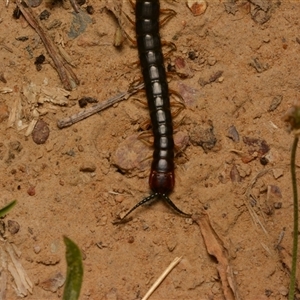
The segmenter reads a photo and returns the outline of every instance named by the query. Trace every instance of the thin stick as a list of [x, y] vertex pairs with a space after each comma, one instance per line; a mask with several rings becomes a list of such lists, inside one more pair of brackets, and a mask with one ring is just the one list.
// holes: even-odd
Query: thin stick
[[35, 16], [31, 8], [22, 0], [17, 0], [16, 4], [22, 13], [27, 22], [33, 27], [40, 37], [43, 42], [45, 47], [47, 51], [51, 57], [55, 65], [57, 71], [65, 89], [70, 90], [74, 88], [79, 84], [79, 80], [71, 68], [60, 54], [56, 46], [50, 37], [39, 22]]
[[80, 112], [73, 115], [57, 121], [57, 127], [61, 129], [72, 125], [84, 119], [105, 109], [106, 108], [111, 106], [126, 99], [144, 87], [144, 83], [143, 83], [125, 92], [123, 92], [107, 100], [100, 103], [94, 105]]
[[143, 300], [147, 300], [154, 291], [166, 277], [171, 271], [180, 261], [182, 257], [176, 257], [172, 262], [162, 274], [155, 282], [151, 287], [146, 294], [142, 299]]

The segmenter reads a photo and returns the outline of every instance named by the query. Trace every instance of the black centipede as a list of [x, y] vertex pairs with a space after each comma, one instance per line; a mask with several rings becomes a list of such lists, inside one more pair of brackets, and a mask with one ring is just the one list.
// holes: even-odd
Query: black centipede
[[159, 0], [137, 0], [135, 9], [136, 23], [136, 31], [137, 45], [140, 63], [144, 81], [148, 105], [154, 138], [154, 149], [149, 180], [149, 185], [153, 193], [138, 203], [126, 213], [122, 220], [126, 218], [131, 212], [141, 205], [155, 198], [161, 198], [167, 202], [175, 211], [187, 217], [192, 215], [183, 212], [172, 202], [168, 195], [173, 191], [175, 183], [174, 166], [174, 151], [173, 128], [172, 118], [170, 106], [169, 92], [166, 73], [164, 65], [164, 59], [162, 51], [162, 45], [159, 32], [159, 27], [160, 5]]

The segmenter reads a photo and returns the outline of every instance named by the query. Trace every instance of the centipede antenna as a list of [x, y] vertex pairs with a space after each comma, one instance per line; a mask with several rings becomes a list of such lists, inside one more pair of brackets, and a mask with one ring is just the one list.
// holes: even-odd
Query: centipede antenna
[[166, 194], [160, 194], [160, 195], [174, 210], [183, 215], [187, 217], [191, 217], [191, 214], [189, 214], [185, 213], [178, 208]]
[[153, 199], [159, 195], [158, 193], [154, 193], [149, 196], [143, 199], [139, 202], [126, 213], [121, 220], [123, 220], [133, 211], [140, 206], [148, 202]]

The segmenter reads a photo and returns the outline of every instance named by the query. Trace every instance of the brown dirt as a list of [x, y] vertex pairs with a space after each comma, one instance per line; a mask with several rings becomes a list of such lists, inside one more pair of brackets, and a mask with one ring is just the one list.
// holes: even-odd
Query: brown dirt
[[[0, 40], [1, 71], [7, 82], [0, 81], [0, 88], [9, 87], [13, 91], [9, 93], [1, 93], [0, 122], [1, 185], [1, 206], [16, 198], [17, 206], [3, 219], [7, 227], [9, 219], [20, 224], [20, 230], [13, 234], [6, 230], [5, 240], [16, 245], [21, 252], [20, 261], [34, 285], [33, 292], [26, 299], [61, 299], [63, 287], [54, 292], [49, 291], [49, 280], [60, 273], [65, 276], [65, 249], [62, 236], [66, 235], [75, 241], [83, 251], [85, 271], [81, 299], [141, 299], [155, 280], [176, 256], [183, 256], [182, 260], [149, 299], [223, 299], [223, 291], [218, 273], [216, 260], [208, 254], [199, 227], [193, 222], [178, 215], [161, 201], [138, 209], [132, 214], [133, 220], [123, 225], [111, 224], [117, 215], [127, 210], [149, 193], [148, 179], [150, 160], [145, 165], [143, 159], [124, 171], [116, 166], [116, 152], [122, 144], [121, 161], [134, 156], [123, 144], [127, 138], [136, 135], [148, 116], [146, 106], [133, 98], [146, 99], [142, 93], [72, 126], [61, 130], [56, 127], [57, 120], [80, 111], [77, 101], [83, 96], [96, 97], [100, 102], [127, 89], [132, 82], [140, 77], [139, 67], [134, 63], [137, 59], [137, 50], [127, 40], [119, 50], [112, 45], [116, 22], [112, 14], [105, 9], [106, 1], [94, 1], [95, 12], [91, 17], [93, 21], [79, 37], [71, 40], [68, 35], [72, 21], [72, 9], [67, 10], [57, 6], [50, 10], [51, 16], [45, 23], [60, 20], [61, 26], [48, 30], [57, 44], [60, 40], [76, 66], [74, 70], [82, 83], [70, 94], [68, 106], [63, 107], [45, 103], [38, 106], [48, 111], [41, 118], [49, 125], [50, 135], [45, 144], [37, 144], [14, 125], [7, 129], [8, 117], [16, 100], [22, 99], [23, 111], [22, 122], [28, 124], [31, 117], [30, 107], [22, 95], [23, 88], [31, 82], [39, 86], [47, 79], [49, 87], [63, 87], [43, 45], [34, 31], [22, 17], [17, 20], [12, 18], [15, 3], [1, 9]], [[175, 43], [178, 49], [169, 56], [167, 63], [179, 65], [186, 64], [183, 70], [189, 78], [170, 76], [170, 88], [183, 94], [188, 107], [177, 116], [177, 130], [191, 139], [186, 148], [176, 158], [176, 187], [170, 198], [184, 211], [196, 213], [205, 208], [212, 226], [226, 247], [241, 300], [286, 299], [289, 282], [288, 270], [292, 243], [292, 195], [289, 169], [290, 151], [293, 136], [287, 133], [282, 117], [291, 105], [295, 104], [300, 94], [299, 77], [299, 26], [300, 4], [296, 1], [282, 1], [281, 5], [264, 0], [221, 3], [212, 0], [203, 16], [194, 17], [183, 1], [173, 4], [162, 1], [162, 7], [176, 10], [177, 16], [161, 28], [163, 39]], [[10, 275], [5, 299], [18, 299]], [[47, 57], [41, 71], [37, 71], [33, 60], [42, 53]], [[144, 152], [138, 159], [149, 157], [151, 149], [147, 147], [136, 148]], [[253, 221], [249, 209], [260, 219], [261, 225]], [[134, 36], [130, 22], [125, 22], [128, 33]], [[43, 3], [33, 11], [39, 13], [46, 8]], [[132, 10], [126, 0], [124, 9], [129, 15]], [[236, 127], [240, 141], [234, 141], [236, 134], [230, 126]], [[22, 42], [15, 39], [26, 35], [28, 40]], [[275, 100], [281, 99], [280, 105], [271, 107]], [[267, 166], [261, 163], [262, 156], [267, 158]], [[283, 232], [283, 240], [277, 244]]]

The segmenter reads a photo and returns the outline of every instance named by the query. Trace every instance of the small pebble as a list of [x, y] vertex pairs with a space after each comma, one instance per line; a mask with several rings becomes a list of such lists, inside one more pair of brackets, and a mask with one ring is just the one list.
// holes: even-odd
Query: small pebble
[[280, 209], [282, 206], [282, 202], [275, 202], [274, 205], [275, 210], [276, 209]]
[[11, 220], [8, 220], [8, 230], [12, 235], [15, 234], [19, 231], [20, 227], [19, 223], [15, 221]]
[[47, 10], [45, 10], [41, 12], [40, 17], [39, 15], [40, 20], [47, 20], [50, 16], [50, 12]]
[[37, 57], [36, 58], [34, 64], [36, 64], [36, 65], [44, 63], [45, 59], [45, 56], [42, 54]]
[[217, 139], [214, 132], [214, 128], [212, 122], [208, 122], [207, 124], [203, 124], [198, 126], [191, 129], [189, 133], [190, 135], [190, 140], [192, 144], [197, 145], [202, 147], [205, 152], [206, 153], [214, 148], [217, 142]]
[[266, 157], [261, 157], [260, 159], [260, 163], [263, 165], [267, 165], [269, 161], [268, 160]]
[[268, 110], [268, 112], [271, 112], [277, 109], [277, 107], [281, 104], [283, 97], [282, 95], [278, 95], [276, 96], [272, 99], [272, 100]]
[[240, 139], [239, 134], [237, 130], [234, 125], [231, 125], [228, 130], [227, 135], [227, 136], [235, 142], [239, 142]]
[[28, 195], [33, 196], [34, 196], [36, 192], [35, 191], [35, 187], [34, 186], [30, 186], [27, 191]]
[[128, 239], [128, 243], [130, 243], [130, 244], [134, 242], [134, 237], [132, 236], [131, 235]]
[[177, 245], [177, 241], [172, 239], [171, 239], [167, 241], [167, 247], [170, 252], [171, 252], [175, 249]]
[[65, 278], [63, 274], [59, 272], [58, 272], [54, 274], [49, 278], [39, 284], [44, 290], [54, 292], [52, 293], [57, 292], [57, 290], [64, 284], [65, 280]]
[[272, 170], [274, 178], [277, 179], [282, 176], [283, 176], [283, 170], [281, 169], [273, 169], [273, 172]]
[[117, 201], [115, 202], [122, 203], [124, 200], [124, 196], [122, 195], [116, 195], [115, 200]]
[[198, 16], [202, 14], [206, 11], [207, 7], [207, 2], [204, 0], [186, 0], [186, 4], [191, 11], [194, 16]]
[[95, 11], [92, 5], [88, 5], [86, 8], [88, 14], [90, 14], [90, 15], [94, 14], [94, 10]]
[[210, 57], [207, 59], [207, 63], [211, 66], [215, 65], [217, 61], [216, 60], [214, 57]]
[[197, 58], [197, 55], [195, 51], [189, 51], [188, 54], [189, 59], [194, 60]]
[[90, 162], [86, 162], [80, 167], [80, 171], [83, 172], [95, 172], [96, 170], [96, 165], [94, 163]]
[[289, 291], [287, 290], [289, 289], [284, 286], [280, 286], [282, 287], [279, 287], [279, 293], [283, 296], [287, 296]]
[[22, 14], [18, 6], [17, 5], [13, 12], [13, 18], [15, 19], [19, 19]]
[[33, 249], [36, 254], [40, 253], [41, 249], [41, 247], [37, 245], [36, 246], [35, 245]]
[[49, 136], [50, 131], [47, 123], [42, 120], [38, 120], [32, 132], [32, 137], [33, 141], [37, 144], [44, 144], [48, 138]]

